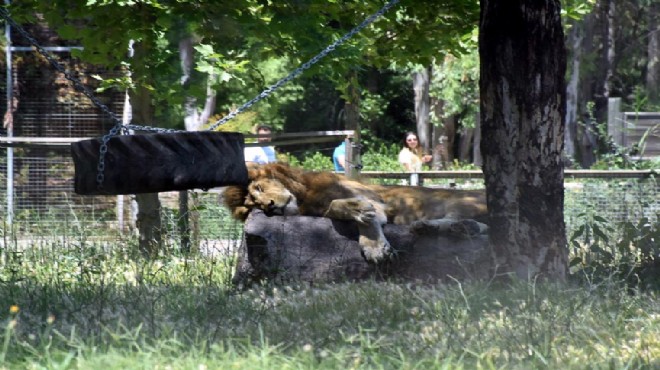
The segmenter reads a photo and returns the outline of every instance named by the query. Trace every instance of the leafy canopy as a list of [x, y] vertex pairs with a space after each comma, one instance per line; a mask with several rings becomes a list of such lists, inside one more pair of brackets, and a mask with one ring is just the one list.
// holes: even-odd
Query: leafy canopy
[[[382, 7], [385, 2], [356, 0], [340, 1], [313, 0], [288, 2], [256, 0], [209, 1], [193, 0], [164, 1], [158, 0], [92, 0], [71, 2], [66, 0], [23, 0], [10, 5], [12, 16], [25, 23], [38, 22], [37, 13], [68, 43], [80, 45], [85, 48], [74, 53], [84, 61], [110, 68], [126, 68], [131, 72], [129, 81], [114, 81], [133, 88], [140, 86], [152, 91], [156, 106], [161, 107], [161, 115], [171, 117], [173, 107], [180, 106], [185, 95], [204, 96], [206, 77], [216, 76], [211, 82], [216, 90], [267, 87], [276, 76], [266, 76], [263, 68], [269, 68], [268, 60], [284, 60], [289, 70], [306, 61]], [[476, 27], [479, 10], [478, 1], [453, 0], [440, 2], [431, 0], [415, 1], [403, 0], [382, 17], [330, 54], [306, 73], [322, 75], [333, 82], [338, 90], [348, 99], [349, 77], [355, 72], [372, 67], [381, 69], [407, 65], [411, 63], [429, 65], [433, 59], [451, 52], [466, 51], [461, 39]], [[185, 94], [180, 83], [181, 69], [178, 57], [178, 42], [185, 36], [193, 36], [196, 44], [196, 83], [191, 84]], [[128, 56], [128, 46], [131, 39], [146, 51], [132, 60]], [[219, 94], [219, 103], [226, 106], [228, 95]]]

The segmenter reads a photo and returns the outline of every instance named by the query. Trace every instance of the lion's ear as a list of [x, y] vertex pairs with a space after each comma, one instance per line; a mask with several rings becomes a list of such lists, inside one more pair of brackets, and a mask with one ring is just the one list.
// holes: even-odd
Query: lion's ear
[[246, 165], [248, 173], [248, 179], [251, 180], [258, 178], [259, 174], [261, 171], [261, 167], [258, 163], [250, 162], [246, 164]]

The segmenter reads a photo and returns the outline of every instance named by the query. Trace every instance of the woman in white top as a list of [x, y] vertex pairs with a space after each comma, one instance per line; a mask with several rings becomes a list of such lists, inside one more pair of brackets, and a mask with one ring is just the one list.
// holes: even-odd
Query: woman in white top
[[399, 163], [403, 166], [404, 170], [408, 172], [418, 172], [422, 170], [422, 165], [425, 163], [429, 163], [432, 159], [432, 155], [424, 155], [420, 146], [417, 134], [413, 132], [407, 132], [405, 135], [404, 147], [400, 152], [398, 158]]

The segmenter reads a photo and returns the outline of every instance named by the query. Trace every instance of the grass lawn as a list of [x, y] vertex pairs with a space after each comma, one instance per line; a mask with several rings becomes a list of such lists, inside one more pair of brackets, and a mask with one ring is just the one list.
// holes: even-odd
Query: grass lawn
[[575, 277], [566, 285], [529, 281], [501, 285], [484, 282], [423, 285], [369, 282], [320, 286], [262, 286], [239, 292], [231, 289], [231, 258], [221, 256], [184, 258], [170, 257], [152, 261], [136, 260], [118, 252], [92, 253], [82, 247], [56, 252], [6, 254], [0, 266], [0, 369], [437, 369], [660, 369], [660, 302], [654, 290], [634, 291], [612, 278]]

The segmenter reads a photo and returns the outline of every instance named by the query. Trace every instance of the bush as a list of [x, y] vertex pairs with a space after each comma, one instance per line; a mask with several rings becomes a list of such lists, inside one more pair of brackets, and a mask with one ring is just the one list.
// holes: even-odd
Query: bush
[[[628, 221], [622, 222], [617, 230], [603, 217], [583, 213], [577, 216], [585, 221], [574, 231], [570, 238], [573, 255], [569, 265], [573, 268], [578, 267], [577, 272], [596, 280], [603, 280], [614, 277], [624, 282], [630, 287], [653, 288], [660, 287], [660, 233], [660, 213], [656, 216], [654, 221], [646, 217], [642, 217], [635, 223]], [[612, 240], [612, 235], [620, 235], [617, 240]]]

